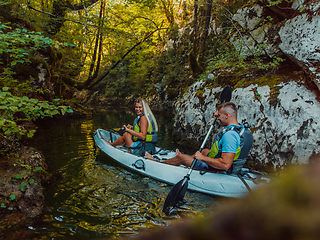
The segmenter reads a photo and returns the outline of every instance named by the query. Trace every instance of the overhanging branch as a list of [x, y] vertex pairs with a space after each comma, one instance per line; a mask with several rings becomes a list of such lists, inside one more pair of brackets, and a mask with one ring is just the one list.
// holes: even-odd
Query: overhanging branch
[[95, 79], [93, 79], [84, 83], [84, 88], [91, 89], [96, 85], [102, 81], [111, 71], [112, 70], [116, 68], [125, 58], [128, 55], [138, 46], [145, 41], [150, 37], [156, 32], [162, 29], [163, 28], [158, 28], [151, 32], [147, 35], [140, 41], [130, 48], [121, 58], [121, 59], [116, 62], [112, 67], [105, 72], [100, 75]]
[[[68, 19], [55, 15], [51, 13], [40, 10], [35, 8], [31, 5], [30, 0], [27, 0], [28, 8], [33, 10], [50, 16], [54, 18], [58, 18], [65, 21], [69, 21], [79, 24], [86, 26], [97, 27], [99, 26], [83, 23], [75, 20], [69, 19]], [[73, 10], [81, 10], [79, 9], [70, 9]]]

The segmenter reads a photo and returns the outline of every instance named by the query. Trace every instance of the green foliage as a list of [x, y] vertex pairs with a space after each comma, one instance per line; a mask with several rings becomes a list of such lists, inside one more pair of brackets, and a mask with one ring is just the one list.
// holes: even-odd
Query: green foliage
[[24, 177], [24, 175], [20, 174], [15, 175], [13, 178], [18, 179], [23, 179]]
[[[18, 166], [22, 166], [21, 167], [26, 169], [26, 171], [23, 171], [23, 174], [18, 174], [12, 177], [12, 181], [10, 184], [18, 185], [19, 186], [20, 184], [20, 190], [23, 192], [25, 192], [28, 185], [33, 186], [35, 183], [34, 176], [35, 178], [34, 173], [44, 169], [41, 167], [37, 167], [33, 168], [32, 166], [23, 164], [18, 164]], [[16, 194], [12, 193], [11, 193], [8, 198], [5, 198], [4, 200], [0, 198], [1, 202], [2, 200], [0, 207], [5, 208], [7, 208], [9, 210], [13, 210], [13, 208], [11, 207], [7, 207], [8, 203], [9, 205], [11, 201], [17, 200], [17, 198]], [[1, 182], [4, 184], [6, 184], [6, 182]]]
[[285, 1], [285, 2], [290, 3], [294, 2], [294, 0], [267, 0], [267, 4], [268, 2], [267, 7], [273, 6], [277, 6], [276, 5], [280, 4]]
[[29, 179], [29, 181], [30, 185], [34, 185], [35, 182], [34, 179]]
[[[19, 74], [21, 79], [21, 74], [27, 75], [27, 79], [23, 80], [17, 80], [17, 72], [20, 72], [27, 65], [34, 62], [38, 57], [38, 62], [44, 61], [38, 55], [38, 50], [53, 46], [53, 42], [50, 38], [43, 37], [41, 33], [37, 32], [28, 31], [22, 28], [13, 28], [11, 23], [0, 23], [0, 60], [2, 64], [0, 68], [0, 89], [8, 89], [10, 86], [10, 91], [12, 95], [21, 97], [31, 93], [37, 93], [44, 94], [44, 91], [37, 88], [32, 88], [32, 82], [34, 79], [25, 72]], [[15, 106], [11, 106], [11, 111], [15, 112]], [[15, 124], [9, 122], [7, 124]], [[1, 103], [2, 106], [5, 103]]]
[[25, 29], [15, 28], [17, 29], [12, 29], [8, 23], [3, 23], [5, 24], [0, 24], [0, 55], [6, 54], [4, 55], [8, 57], [5, 64], [10, 67], [13, 67], [19, 64], [23, 64], [32, 62], [30, 60], [33, 54], [37, 52], [40, 48], [50, 47], [53, 45], [53, 41], [49, 38], [42, 36], [42, 33], [38, 32], [31, 32]]
[[24, 136], [31, 138], [34, 134], [36, 130], [28, 130], [18, 124], [21, 122], [26, 121], [33, 121], [39, 118], [47, 117], [51, 117], [57, 114], [64, 114], [68, 112], [72, 112], [72, 110], [66, 106], [57, 106], [53, 104], [46, 101], [41, 101], [37, 99], [28, 98], [27, 96], [20, 97], [12, 95], [8, 87], [3, 87], [0, 93], [0, 132], [3, 132], [5, 139], [12, 145], [16, 143]]
[[37, 168], [33, 169], [33, 172], [35, 172], [43, 170], [43, 168], [41, 167], [35, 167]]
[[20, 188], [23, 193], [25, 191], [27, 186], [27, 182], [26, 181], [22, 181], [24, 182], [21, 182]]
[[155, 7], [157, 4], [157, 0], [127, 0], [127, 4], [141, 4], [150, 8]]
[[[206, 72], [211, 72], [214, 70], [220, 69], [229, 72], [233, 71], [238, 73], [241, 72], [245, 72], [254, 69], [266, 70], [270, 70], [278, 67], [280, 63], [285, 60], [279, 57], [267, 58], [261, 55], [253, 56], [255, 57], [248, 58], [239, 51], [238, 51], [230, 44], [226, 44], [221, 38], [216, 38], [216, 45], [218, 41], [220, 44], [216, 49], [217, 54], [213, 58], [209, 59], [209, 62], [207, 67]], [[264, 46], [259, 46], [262, 47]]]

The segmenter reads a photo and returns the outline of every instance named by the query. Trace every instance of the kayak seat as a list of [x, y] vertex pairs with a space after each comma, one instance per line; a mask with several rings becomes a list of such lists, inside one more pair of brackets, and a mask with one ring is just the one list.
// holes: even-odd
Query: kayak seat
[[220, 170], [212, 168], [213, 169], [201, 170], [199, 171], [200, 175], [203, 175], [208, 172], [209, 173], [215, 173], [226, 174], [226, 171], [222, 170]]
[[158, 161], [160, 162], [161, 160], [158, 156], [154, 155], [153, 158], [154, 158]]
[[157, 154], [162, 155], [167, 155], [169, 153], [165, 152], [160, 152]]
[[124, 152], [130, 153], [129, 148], [125, 146], [119, 146], [121, 145], [114, 147], [118, 149], [119, 149]]

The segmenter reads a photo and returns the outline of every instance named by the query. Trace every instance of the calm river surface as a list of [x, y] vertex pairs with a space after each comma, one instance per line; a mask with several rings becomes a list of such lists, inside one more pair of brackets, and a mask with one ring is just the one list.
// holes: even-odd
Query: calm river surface
[[[99, 150], [95, 151], [94, 147], [93, 134], [98, 127], [106, 129], [120, 127], [124, 124], [132, 123], [136, 115], [133, 111], [123, 110], [117, 111], [106, 111], [100, 115], [87, 119], [50, 120], [40, 124], [34, 140], [31, 145], [42, 151], [49, 166], [49, 173], [54, 172], [59, 176], [57, 181], [46, 187], [45, 194], [44, 223], [36, 226], [30, 226], [41, 239], [105, 239], [131, 236], [144, 229], [168, 225], [182, 216], [200, 214], [218, 204], [218, 199], [199, 193], [187, 192], [185, 197], [186, 203], [181, 210], [178, 215], [166, 217], [162, 212], [162, 207], [165, 199], [172, 186], [129, 171], [115, 163]], [[179, 147], [171, 141], [173, 121], [171, 117], [167, 117], [162, 114], [155, 114], [159, 125], [159, 145], [171, 149]], [[182, 150], [188, 154], [188, 150]]]

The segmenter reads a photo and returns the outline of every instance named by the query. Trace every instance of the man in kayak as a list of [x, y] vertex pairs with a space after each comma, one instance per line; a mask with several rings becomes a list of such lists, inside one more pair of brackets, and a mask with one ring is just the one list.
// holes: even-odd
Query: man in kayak
[[[249, 129], [237, 121], [237, 109], [234, 103], [229, 102], [218, 105], [218, 111], [214, 114], [220, 122], [225, 127], [216, 137], [213, 145], [211, 149], [204, 148], [201, 152], [197, 151], [194, 155], [190, 156], [191, 155], [182, 154], [177, 148], [176, 153], [176, 157], [162, 161], [162, 163], [178, 166], [183, 165], [189, 167], [191, 167], [193, 159], [199, 160], [195, 164], [194, 169], [203, 170], [221, 170], [226, 171], [229, 173], [239, 171], [244, 164], [247, 156], [251, 148], [253, 141], [252, 133]], [[155, 160], [149, 153], [145, 153], [145, 157], [149, 159]]]

